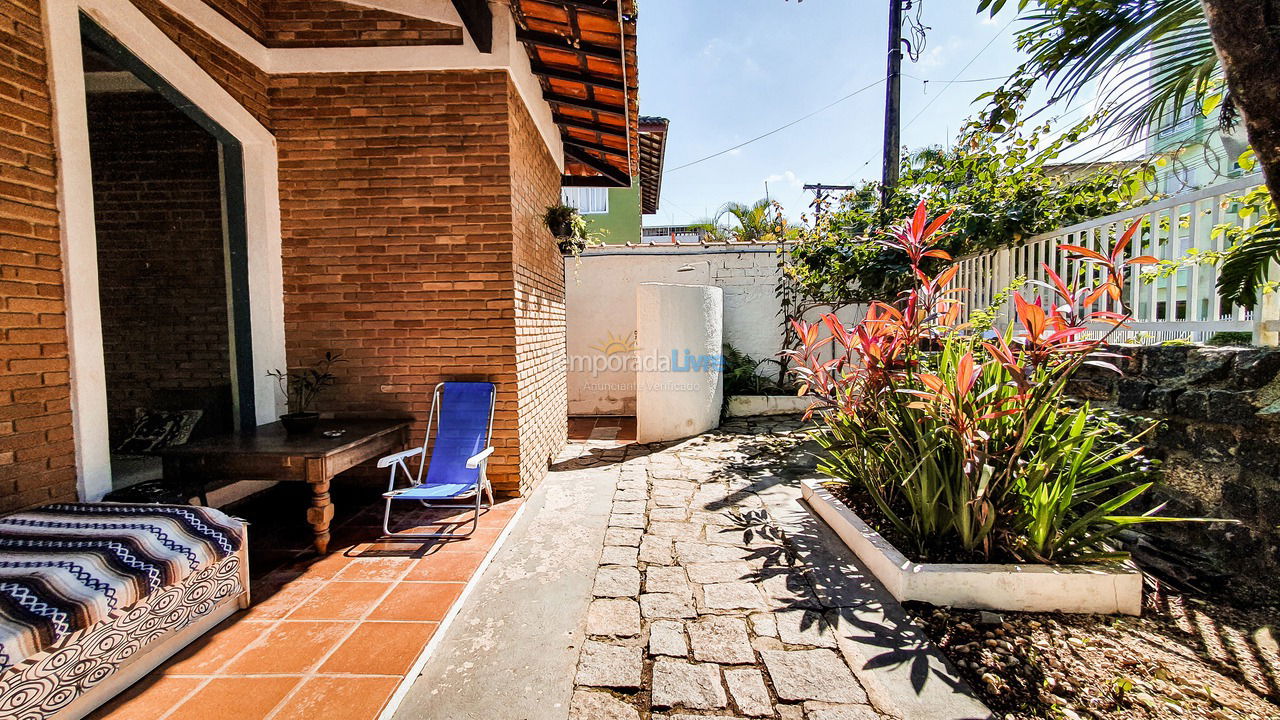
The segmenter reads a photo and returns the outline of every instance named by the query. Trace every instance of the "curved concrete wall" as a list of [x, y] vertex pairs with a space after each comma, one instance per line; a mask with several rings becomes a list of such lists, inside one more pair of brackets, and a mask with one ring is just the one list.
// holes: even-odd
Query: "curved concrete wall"
[[637, 288], [636, 303], [637, 353], [640, 359], [636, 374], [636, 408], [638, 441], [655, 442], [690, 437], [719, 425], [723, 386], [723, 292], [719, 287], [642, 282]]

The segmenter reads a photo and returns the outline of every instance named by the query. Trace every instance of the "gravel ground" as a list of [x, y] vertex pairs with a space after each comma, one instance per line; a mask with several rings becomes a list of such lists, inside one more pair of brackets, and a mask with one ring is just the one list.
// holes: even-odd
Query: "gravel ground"
[[1213, 601], [1151, 590], [1141, 618], [1035, 613], [991, 613], [914, 604], [908, 608], [917, 623], [956, 665], [985, 703], [999, 716], [1010, 719], [1035, 718], [1206, 718], [1225, 720], [1280, 717], [1280, 655], [1276, 640], [1278, 608], [1235, 608]]

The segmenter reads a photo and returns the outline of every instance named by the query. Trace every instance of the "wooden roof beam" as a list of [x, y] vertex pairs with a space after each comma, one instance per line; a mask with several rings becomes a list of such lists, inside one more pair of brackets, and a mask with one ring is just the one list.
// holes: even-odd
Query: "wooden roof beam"
[[625, 111], [620, 107], [593, 100], [583, 99], [548, 91], [544, 95], [544, 99], [549, 102], [578, 109], [616, 117], [625, 118]]
[[466, 30], [469, 34], [480, 51], [484, 53], [492, 53], [493, 23], [493, 17], [487, 0], [452, 0], [452, 4], [460, 17]]
[[564, 151], [567, 157], [582, 163], [595, 170], [605, 177], [617, 183], [617, 187], [630, 187], [631, 179], [629, 175], [603, 160], [593, 156], [583, 148], [591, 146], [584, 143], [568, 137], [563, 137]]
[[556, 34], [523, 29], [517, 29], [516, 35], [517, 39], [524, 43], [579, 55], [593, 57], [618, 62], [622, 61], [622, 50], [618, 48], [593, 44], [579, 41], [576, 46], [570, 38]]
[[575, 82], [590, 86], [605, 88], [625, 93], [627, 89], [624, 82], [620, 79], [604, 78], [592, 75], [587, 75], [569, 70], [558, 69], [536, 61], [531, 61], [531, 69], [536, 74], [549, 79], [556, 79], [568, 82]]

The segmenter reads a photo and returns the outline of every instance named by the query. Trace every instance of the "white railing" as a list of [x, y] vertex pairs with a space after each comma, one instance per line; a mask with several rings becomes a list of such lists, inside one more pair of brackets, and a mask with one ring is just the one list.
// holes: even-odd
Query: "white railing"
[[[967, 311], [990, 307], [997, 295], [1020, 277], [1028, 278], [1020, 292], [1029, 300], [1039, 296], [1049, 301], [1052, 292], [1029, 281], [1048, 282], [1045, 264], [1069, 283], [1080, 278], [1090, 285], [1092, 267], [1066, 257], [1056, 248], [1062, 244], [1078, 245], [1105, 252], [1135, 219], [1144, 223], [1125, 252], [1127, 256], [1152, 255], [1161, 260], [1180, 260], [1193, 248], [1200, 253], [1225, 250], [1222, 235], [1211, 232], [1216, 225], [1228, 223], [1247, 227], [1250, 221], [1239, 216], [1234, 199], [1262, 183], [1260, 176], [1254, 175], [1194, 192], [1175, 196], [1154, 203], [1036, 236], [1018, 246], [962, 257], [955, 285], [966, 289], [962, 295]], [[1262, 297], [1256, 311], [1249, 312], [1220, 300], [1216, 291], [1218, 266], [1199, 262], [1182, 267], [1169, 276], [1144, 282], [1139, 271], [1132, 274], [1124, 298], [1134, 315], [1127, 328], [1112, 336], [1117, 341], [1154, 342], [1173, 339], [1206, 340], [1218, 331], [1252, 332], [1255, 344], [1277, 344], [1275, 328], [1280, 317], [1280, 306], [1274, 293]], [[1095, 308], [1117, 310], [1108, 300], [1101, 300]], [[1280, 277], [1273, 264], [1272, 279]]]

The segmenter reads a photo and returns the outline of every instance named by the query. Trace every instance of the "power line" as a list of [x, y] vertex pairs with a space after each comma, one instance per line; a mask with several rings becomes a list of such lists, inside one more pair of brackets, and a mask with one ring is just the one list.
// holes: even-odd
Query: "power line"
[[[951, 80], [947, 82], [941, 90], [902, 128], [904, 131], [912, 125], [951, 85], [959, 81], [961, 75], [1004, 34], [1017, 18], [1015, 17], [1007, 23], [973, 56], [969, 60]], [[872, 162], [882, 151], [870, 157], [850, 176], [846, 180], [852, 179], [864, 168]]]
[[881, 79], [856, 90], [820, 108], [776, 128], [736, 145], [698, 159], [664, 171], [664, 175], [701, 163], [758, 141], [797, 124], [876, 86], [886, 81]]

